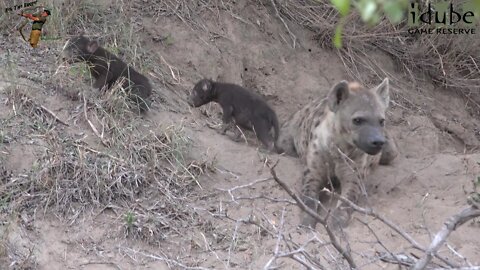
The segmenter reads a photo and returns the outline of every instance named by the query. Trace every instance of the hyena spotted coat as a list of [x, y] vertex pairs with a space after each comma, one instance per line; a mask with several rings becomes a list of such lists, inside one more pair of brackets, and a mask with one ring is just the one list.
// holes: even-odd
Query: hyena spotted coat
[[[359, 180], [367, 176], [371, 168], [378, 164], [390, 164], [398, 154], [394, 141], [390, 139], [385, 129], [385, 115], [389, 102], [389, 83], [387, 78], [379, 85], [371, 89], [365, 88], [358, 83], [354, 82], [341, 81], [332, 88], [326, 97], [321, 97], [313, 101], [295, 114], [282, 125], [277, 145], [278, 149], [289, 155], [300, 157], [305, 165], [302, 181], [302, 197], [305, 203], [324, 217], [329, 208], [336, 206], [337, 201], [322, 189], [326, 188], [342, 195], [355, 202], [361, 193]], [[352, 210], [343, 204], [333, 212], [333, 220], [336, 225], [347, 226]], [[317, 221], [305, 213], [302, 219], [302, 225], [314, 227]]]

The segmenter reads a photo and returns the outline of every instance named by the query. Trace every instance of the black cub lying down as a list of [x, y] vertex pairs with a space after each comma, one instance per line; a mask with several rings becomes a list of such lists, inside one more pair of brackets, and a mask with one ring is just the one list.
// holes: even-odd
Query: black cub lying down
[[[262, 97], [255, 93], [240, 86], [233, 84], [216, 82], [206, 79], [198, 81], [188, 98], [188, 103], [193, 107], [198, 107], [211, 102], [217, 102], [222, 107], [223, 113], [223, 122], [222, 133], [225, 134], [227, 130], [233, 125], [232, 117], [237, 125], [242, 128], [254, 131], [259, 139], [267, 149], [271, 151], [276, 148], [275, 143], [279, 134], [279, 126], [277, 117], [275, 112], [266, 102]], [[270, 132], [273, 126], [274, 132], [273, 138]], [[240, 139], [240, 134], [238, 131], [236, 140]]]

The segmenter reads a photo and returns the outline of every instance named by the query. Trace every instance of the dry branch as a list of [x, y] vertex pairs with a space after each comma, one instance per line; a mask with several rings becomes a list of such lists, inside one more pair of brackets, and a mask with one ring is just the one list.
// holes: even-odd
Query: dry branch
[[271, 3], [275, 11], [276, 16], [279, 18], [285, 27], [292, 41], [292, 48], [296, 49], [296, 41], [297, 39], [295, 35], [293, 34], [288, 26], [288, 25], [282, 17], [279, 11], [275, 2], [275, 0], [271, 0]]
[[416, 259], [415, 259], [410, 256], [403, 254], [393, 254], [387, 253], [377, 252], [377, 254], [380, 258], [381, 261], [393, 264], [396, 264], [406, 266], [413, 266], [416, 261]]
[[[379, 220], [386, 225], [396, 232], [411, 244], [415, 248], [424, 252], [427, 250], [421, 245], [406, 232], [397, 225], [382, 215], [378, 213], [372, 208], [362, 208], [346, 198], [325, 188], [322, 191], [328, 192], [330, 194], [341, 201], [347, 204], [355, 211], [372, 217]], [[458, 265], [449, 261], [449, 260], [438, 254], [433, 255], [451, 267], [459, 267]]]
[[275, 169], [276, 164], [270, 168], [270, 172], [275, 181], [293, 198], [302, 211], [304, 211], [316, 219], [318, 223], [322, 224], [326, 231], [334, 248], [342, 255], [352, 269], [356, 269], [356, 265], [349, 251], [343, 248], [339, 243], [336, 237], [331, 229], [328, 224], [326, 219], [322, 218], [317, 212], [307, 206], [295, 192], [284, 182], [278, 178], [276, 174]]
[[55, 118], [55, 120], [62, 124], [66, 126], [70, 126], [66, 122], [62, 120], [55, 114], [50, 110], [44, 106], [43, 105], [39, 105], [40, 108], [51, 115], [51, 116]]
[[88, 123], [94, 133], [101, 141], [104, 146], [109, 147], [109, 145], [107, 141], [104, 138], [98, 131], [92, 122], [89, 120], [87, 112], [87, 101], [84, 95], [83, 94], [84, 106], [84, 115], [85, 119]]
[[55, 120], [56, 121], [66, 126], [69, 126], [69, 124], [62, 120], [54, 113], [51, 110], [44, 106], [37, 103], [33, 98], [28, 95], [24, 93], [20, 92], [21, 93], [18, 93], [20, 98], [26, 103], [43, 111], [44, 112], [45, 112], [54, 118]]
[[415, 270], [420, 270], [425, 268], [432, 258], [436, 254], [438, 250], [444, 243], [452, 231], [453, 231], [457, 228], [473, 218], [480, 216], [480, 209], [470, 207], [465, 209], [459, 213], [451, 217], [444, 223], [442, 228], [435, 236], [433, 240], [428, 248], [424, 257], [418, 261], [412, 269]]

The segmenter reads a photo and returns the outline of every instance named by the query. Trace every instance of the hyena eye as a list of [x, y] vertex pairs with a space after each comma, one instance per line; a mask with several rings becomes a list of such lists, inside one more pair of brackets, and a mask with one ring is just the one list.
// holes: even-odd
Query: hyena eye
[[362, 125], [360, 124], [364, 123], [365, 119], [364, 119], [360, 117], [356, 117], [355, 119], [354, 117], [352, 121], [354, 125]]
[[382, 127], [385, 125], [385, 119], [380, 119], [380, 121], [379, 122]]

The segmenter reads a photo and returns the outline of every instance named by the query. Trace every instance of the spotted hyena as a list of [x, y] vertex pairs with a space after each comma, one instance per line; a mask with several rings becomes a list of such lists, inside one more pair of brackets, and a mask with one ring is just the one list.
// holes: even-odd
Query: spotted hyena
[[[358, 83], [354, 82], [341, 81], [332, 88], [327, 96], [315, 100], [301, 110], [296, 113], [282, 126], [277, 146], [287, 154], [300, 157], [305, 165], [302, 181], [302, 198], [307, 205], [318, 212], [321, 216], [325, 216], [329, 208], [336, 206], [337, 201], [322, 189], [327, 188], [340, 194], [355, 202], [360, 194], [360, 188], [358, 180], [367, 175], [371, 168], [377, 164], [385, 165], [391, 163], [397, 155], [397, 150], [394, 142], [387, 134], [385, 128], [385, 114], [389, 104], [389, 82], [387, 78], [379, 85], [368, 90]], [[345, 203], [333, 211], [333, 220], [337, 225], [344, 226], [348, 224], [352, 210]], [[314, 227], [317, 221], [305, 213], [302, 219], [302, 225]]]

